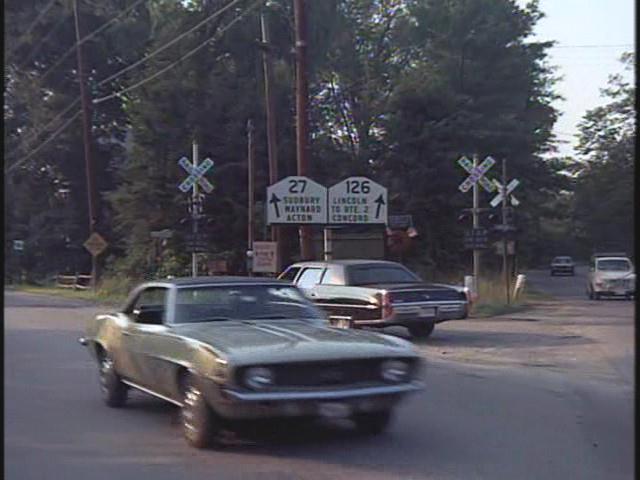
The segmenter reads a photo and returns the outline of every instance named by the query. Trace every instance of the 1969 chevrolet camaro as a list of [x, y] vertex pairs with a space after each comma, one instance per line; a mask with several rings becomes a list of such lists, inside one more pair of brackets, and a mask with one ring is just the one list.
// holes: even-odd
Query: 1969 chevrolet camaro
[[119, 408], [125, 404], [130, 387], [180, 406], [183, 433], [191, 445], [201, 448], [215, 443], [219, 431], [234, 420], [287, 417], [349, 417], [358, 429], [371, 434], [381, 432], [388, 424], [392, 409], [404, 395], [421, 388], [416, 376], [421, 362], [412, 345], [404, 340], [375, 333], [335, 328], [328, 324], [324, 315], [293, 286], [276, 280], [234, 277], [205, 277], [162, 280], [142, 284], [134, 290], [122, 311], [98, 315], [88, 324], [86, 334], [80, 341], [98, 361], [101, 389], [106, 405]]

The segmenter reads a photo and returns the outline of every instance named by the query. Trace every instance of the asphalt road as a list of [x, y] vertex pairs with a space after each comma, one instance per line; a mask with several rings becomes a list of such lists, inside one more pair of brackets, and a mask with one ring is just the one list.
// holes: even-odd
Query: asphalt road
[[633, 383], [625, 367], [632, 356], [633, 306], [628, 302], [592, 302], [568, 296], [564, 303], [549, 302], [532, 311], [501, 318], [448, 322], [437, 327], [433, 337], [417, 346], [428, 361], [423, 377], [427, 388], [401, 405], [391, 429], [379, 437], [361, 437], [344, 425], [306, 428], [294, 424], [284, 426], [276, 432], [261, 432], [231, 440], [223, 450], [198, 451], [188, 447], [180, 436], [175, 408], [139, 393], [133, 395], [127, 409], [108, 409], [100, 400], [96, 367], [76, 340], [96, 308], [83, 302], [5, 292], [5, 478], [12, 479], [198, 479], [465, 479], [629, 479], [633, 477]]

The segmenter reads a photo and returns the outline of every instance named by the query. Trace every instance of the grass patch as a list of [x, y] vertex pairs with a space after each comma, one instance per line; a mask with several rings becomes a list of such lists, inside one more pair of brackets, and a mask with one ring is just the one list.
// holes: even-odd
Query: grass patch
[[105, 279], [99, 286], [95, 293], [92, 289], [84, 290], [76, 290], [68, 288], [61, 288], [51, 285], [42, 286], [22, 284], [12, 285], [10, 290], [36, 294], [47, 295], [64, 298], [84, 300], [98, 304], [116, 307], [122, 306], [131, 288], [126, 281], [111, 279]]
[[[483, 278], [480, 284], [479, 299], [471, 308], [471, 316], [478, 318], [483, 318], [502, 315], [524, 311], [528, 309], [533, 298], [525, 286], [525, 292], [516, 299], [511, 298], [509, 305], [506, 301], [505, 288], [503, 277], [494, 277], [492, 278]], [[511, 291], [512, 291], [515, 280], [511, 282]]]
[[525, 285], [525, 297], [530, 301], [543, 301], [556, 300], [556, 297], [551, 295], [531, 288]]

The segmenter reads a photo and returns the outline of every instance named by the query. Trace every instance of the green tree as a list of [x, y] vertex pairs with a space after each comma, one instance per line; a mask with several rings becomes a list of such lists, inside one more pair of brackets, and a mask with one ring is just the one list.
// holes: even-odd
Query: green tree
[[[635, 169], [635, 86], [618, 73], [610, 77], [607, 88], [602, 90], [602, 94], [608, 103], [588, 111], [584, 116], [579, 126], [580, 134], [577, 149], [581, 157], [574, 165], [575, 179], [574, 220], [578, 239], [588, 252], [597, 249], [622, 248], [632, 253], [634, 244], [634, 225], [635, 221], [633, 196], [634, 188], [633, 182]], [[628, 52], [621, 59], [627, 71], [633, 71], [635, 56]]]

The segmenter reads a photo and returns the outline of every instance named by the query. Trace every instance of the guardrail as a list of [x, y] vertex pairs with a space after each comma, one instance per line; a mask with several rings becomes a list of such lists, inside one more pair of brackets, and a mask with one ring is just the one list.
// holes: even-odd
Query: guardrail
[[56, 275], [56, 286], [59, 288], [68, 288], [76, 290], [85, 290], [91, 288], [92, 280], [92, 275], [87, 275], [78, 274], [74, 275]]

